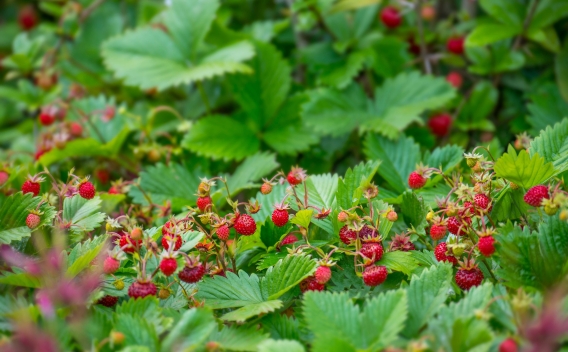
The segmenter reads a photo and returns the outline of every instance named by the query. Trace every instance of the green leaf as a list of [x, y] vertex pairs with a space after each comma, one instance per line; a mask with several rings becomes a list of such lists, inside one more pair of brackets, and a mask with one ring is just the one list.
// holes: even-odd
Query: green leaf
[[199, 120], [190, 130], [181, 143], [184, 147], [198, 154], [216, 159], [233, 160], [240, 160], [257, 152], [260, 147], [260, 142], [253, 131], [248, 128], [245, 124], [232, 118], [218, 115], [214, 115]]
[[[30, 210], [36, 209], [40, 203], [41, 197], [33, 197], [31, 193], [23, 194], [19, 192], [4, 199], [0, 207], [0, 244], [8, 244], [22, 239], [31, 235], [31, 231], [26, 224], [26, 219]], [[38, 227], [42, 227], [51, 223], [56, 214], [55, 209], [44, 202], [38, 209], [44, 213], [40, 216], [41, 220]]]
[[164, 14], [168, 28], [168, 33], [157, 28], [139, 28], [111, 38], [102, 45], [102, 54], [106, 66], [119, 78], [124, 78], [127, 85], [134, 85], [144, 89], [156, 88], [161, 90], [170, 87], [202, 80], [227, 73], [252, 73], [251, 69], [240, 62], [251, 58], [255, 54], [252, 45], [247, 42], [234, 43], [219, 49], [203, 50], [203, 40], [212, 22], [219, 3], [217, 0], [196, 0], [190, 4], [182, 0], [174, 0], [171, 6]]
[[498, 100], [499, 94], [496, 88], [488, 81], [479, 81], [473, 88], [469, 97], [468, 98], [464, 97], [462, 102], [463, 106], [459, 113], [458, 117], [455, 121], [455, 126], [462, 130], [467, 131], [475, 129], [478, 130], [485, 130], [494, 131], [494, 126], [487, 119], [494, 110]]
[[181, 350], [196, 348], [203, 345], [210, 333], [212, 333], [216, 325], [213, 316], [209, 310], [198, 308], [194, 308], [184, 312], [179, 320], [162, 342], [162, 350], [169, 351], [176, 349]]
[[273, 46], [269, 44], [260, 43], [256, 43], [255, 47], [257, 54], [249, 64], [253, 69], [254, 73], [251, 75], [235, 75], [230, 77], [229, 81], [233, 89], [236, 99], [259, 130], [266, 124], [275, 116], [277, 111], [288, 95], [291, 83], [291, 69], [289, 65], [283, 58], [281, 53]]
[[373, 60], [372, 67], [376, 74], [385, 78], [393, 77], [405, 70], [406, 66], [410, 60], [410, 55], [407, 48], [408, 44], [397, 38], [389, 36], [386, 36], [375, 41], [372, 45], [372, 56]]
[[257, 351], [257, 346], [261, 343], [266, 340], [268, 336], [260, 331], [257, 327], [253, 326], [247, 327], [237, 327], [233, 326], [231, 327], [225, 327], [220, 330], [215, 330], [209, 338], [209, 341], [217, 342], [222, 350], [241, 351], [250, 351], [252, 352]]
[[564, 1], [550, 0], [542, 0], [538, 2], [535, 13], [530, 22], [528, 29], [529, 33], [535, 30], [550, 26], [560, 19], [568, 16], [568, 2]]
[[[338, 175], [324, 174], [322, 175], [311, 175], [305, 182], [308, 192], [308, 196], [309, 204], [316, 206], [321, 209], [331, 210], [335, 202], [335, 198], [338, 186]], [[315, 219], [312, 223], [329, 233], [334, 233], [332, 221], [329, 217], [325, 219]], [[305, 193], [303, 188], [297, 190], [299, 199], [303, 199]]]
[[352, 81], [355, 76], [362, 70], [367, 59], [366, 51], [356, 51], [351, 53], [344, 59], [337, 63], [330, 65], [329, 71], [321, 73], [318, 78], [319, 85], [325, 85], [340, 89], [347, 87]]
[[424, 160], [425, 165], [432, 167], [440, 168], [445, 174], [450, 174], [453, 169], [463, 160], [463, 155], [464, 151], [463, 148], [457, 145], [445, 145], [447, 146], [439, 147], [435, 148], [431, 153], [429, 152], [425, 153], [423, 160]]
[[395, 340], [404, 326], [407, 314], [407, 300], [405, 291], [400, 290], [384, 293], [368, 301], [362, 312], [349, 298], [346, 293], [334, 293], [309, 291], [304, 296], [304, 315], [308, 327], [314, 334], [315, 338], [312, 346], [314, 351], [369, 350], [380, 350], [386, 347]]
[[[267, 152], [262, 152], [251, 156], [244, 160], [237, 168], [233, 174], [226, 179], [230, 190], [233, 196], [245, 189], [253, 188], [258, 185], [252, 182], [259, 181], [259, 180], [277, 168], [279, 164], [276, 160], [275, 155]], [[223, 187], [222, 191], [226, 191]]]
[[565, 102], [568, 102], [568, 55], [568, 40], [565, 41], [561, 49], [557, 54], [555, 61], [555, 67], [556, 81], [558, 85], [561, 94]]
[[215, 13], [220, 5], [218, 0], [195, 0], [190, 3], [186, 1], [174, 0], [168, 10], [163, 14], [164, 22], [168, 28], [168, 32], [171, 36], [175, 44], [184, 57], [191, 60], [195, 60], [195, 54], [203, 41], [215, 17]]
[[252, 304], [247, 305], [223, 315], [221, 319], [228, 321], [244, 322], [249, 318], [260, 314], [264, 314], [272, 312], [277, 309], [282, 308], [282, 301], [278, 300], [271, 300], [268, 301]]
[[23, 287], [36, 288], [40, 288], [41, 284], [40, 280], [36, 277], [20, 269], [12, 267], [12, 272], [4, 271], [0, 273], [0, 284], [11, 285]]
[[500, 22], [519, 29], [522, 29], [523, 21], [525, 17], [525, 12], [526, 8], [519, 3], [514, 1], [504, 0], [480, 0], [480, 4], [483, 9], [492, 17]]
[[239, 271], [238, 275], [231, 272], [226, 272], [227, 277], [217, 276], [211, 278], [207, 278], [198, 284], [198, 291], [196, 295], [197, 298], [205, 301], [206, 306], [214, 309], [218, 309], [240, 307], [252, 304], [261, 303], [265, 301], [260, 288], [260, 280], [257, 275], [253, 274], [249, 276], [245, 271]]
[[508, 187], [499, 192], [494, 199], [494, 206], [491, 215], [494, 220], [498, 221], [502, 221], [518, 219], [522, 217], [530, 207], [523, 201], [524, 193], [521, 189], [514, 190]]
[[466, 46], [466, 53], [468, 58], [472, 61], [473, 65], [467, 66], [470, 72], [480, 75], [494, 74], [504, 72], [517, 70], [524, 65], [525, 61], [524, 55], [520, 51], [510, 50], [511, 44], [511, 40], [503, 40], [486, 47], [474, 47]]
[[158, 351], [158, 337], [156, 332], [151, 323], [147, 321], [142, 317], [124, 314], [115, 314], [115, 320], [114, 329], [119, 332], [123, 333], [125, 338], [124, 343], [126, 346], [131, 345], [145, 346], [151, 351]]
[[[172, 209], [179, 210], [188, 205], [194, 204], [196, 200], [195, 191], [199, 184], [199, 177], [195, 170], [190, 170], [185, 166], [178, 164], [174, 164], [166, 165], [160, 163], [146, 168], [140, 173], [140, 186], [144, 192], [151, 200], [154, 204], [164, 204], [167, 200], [171, 202]], [[131, 186], [129, 195], [133, 198], [134, 202], [140, 204], [147, 204], [147, 200], [144, 194], [138, 190], [136, 186]]]
[[541, 157], [536, 153], [531, 156], [523, 149], [518, 155], [513, 147], [509, 146], [508, 152], [499, 158], [495, 163], [494, 168], [496, 175], [527, 189], [538, 184], [543, 183], [556, 174], [553, 164], [549, 162], [546, 162], [545, 158]]
[[424, 271], [418, 276], [413, 275], [407, 290], [408, 300], [408, 319], [404, 331], [404, 335], [410, 338], [416, 335], [423, 326], [426, 325], [430, 318], [436, 314], [446, 299], [448, 294], [448, 289], [450, 288], [452, 276], [452, 269], [450, 265], [446, 264], [434, 265]]
[[168, 330], [172, 323], [173, 319], [164, 315], [157, 297], [150, 295], [141, 299], [129, 300], [124, 301], [121, 305], [116, 308], [116, 312], [117, 316], [128, 315], [134, 316], [138, 318], [142, 318], [154, 327], [152, 328], [158, 335]]
[[305, 228], [308, 228], [310, 223], [311, 223], [311, 218], [313, 213], [313, 209], [305, 209], [297, 212], [290, 222], [294, 224], [296, 224]]
[[387, 79], [383, 85], [375, 90], [375, 101], [368, 100], [361, 88], [356, 85], [352, 85], [342, 92], [324, 89], [316, 90], [310, 94], [310, 101], [304, 105], [303, 115], [307, 124], [323, 134], [339, 135], [351, 132], [355, 128], [359, 127], [363, 130], [371, 130], [382, 134], [392, 139], [397, 138], [400, 131], [404, 130], [408, 125], [414, 122], [421, 123], [420, 114], [428, 109], [436, 109], [443, 106], [455, 96], [455, 91], [444, 79], [421, 75], [417, 72], [402, 73], [391, 79]]
[[412, 252], [394, 251], [391, 252], [386, 252], [383, 256], [380, 261], [377, 262], [377, 265], [382, 265], [394, 271], [398, 271], [402, 272], [407, 275], [411, 275], [414, 270], [418, 267], [416, 260], [412, 256]]
[[511, 38], [519, 34], [522, 30], [522, 28], [492, 21], [487, 21], [481, 22], [481, 21], [468, 36], [466, 40], [466, 46], [483, 46], [497, 42], [502, 40]]
[[380, 4], [381, 0], [338, 0], [331, 9], [331, 13], [333, 13], [352, 10], [376, 4]]
[[401, 193], [407, 189], [407, 179], [411, 172], [414, 171], [421, 158], [419, 146], [414, 141], [411, 137], [402, 136], [396, 141], [392, 141], [380, 136], [369, 134], [365, 137], [364, 148], [365, 153], [370, 160], [379, 160], [382, 162], [378, 172], [396, 192]]
[[337, 193], [336, 197], [339, 206], [343, 209], [348, 209], [358, 204], [363, 194], [362, 186], [370, 182], [373, 178], [382, 161], [373, 160], [366, 163], [361, 163], [352, 169], [348, 168], [344, 177], [338, 180]]
[[269, 301], [278, 298], [288, 291], [314, 272], [317, 266], [316, 262], [310, 257], [306, 255], [290, 255], [279, 262], [274, 266], [268, 269], [265, 276], [261, 282], [261, 286], [263, 293]]
[[103, 157], [112, 158], [116, 157], [126, 139], [130, 133], [129, 129], [125, 128], [111, 140], [107, 143], [103, 144], [92, 138], [76, 139], [66, 143], [63, 148], [54, 148], [40, 157], [39, 161], [43, 166], [47, 167], [55, 163], [77, 157]]
[[559, 172], [565, 172], [568, 168], [568, 119], [565, 118], [563, 121], [552, 126], [547, 127], [540, 135], [531, 142], [530, 153], [531, 151], [531, 156], [541, 155], [545, 161], [553, 164], [555, 169]]
[[[545, 130], [548, 126], [552, 126], [559, 122], [563, 122], [568, 115], [568, 102], [563, 99], [559, 86], [550, 81], [531, 90], [530, 94], [528, 96], [531, 102], [527, 104], [527, 108], [531, 114], [527, 118], [527, 122], [532, 125], [532, 134], [537, 135], [543, 130]], [[539, 150], [539, 154], [544, 155]]]
[[278, 340], [268, 339], [258, 345], [258, 352], [305, 352], [305, 349], [303, 345], [297, 341], [293, 340]]
[[71, 279], [81, 273], [85, 269], [90, 266], [92, 261], [96, 258], [104, 247], [108, 238], [106, 235], [101, 235], [77, 244], [71, 251], [68, 256], [67, 263], [68, 267], [66, 273]]
[[402, 196], [402, 202], [401, 207], [402, 213], [407, 223], [412, 226], [416, 229], [422, 229], [425, 225], [426, 214], [428, 213], [428, 209], [425, 207], [423, 199], [418, 197], [414, 192], [410, 191], [406, 191]]
[[64, 199], [63, 208], [63, 220], [71, 224], [70, 230], [74, 233], [79, 233], [91, 231], [100, 226], [106, 217], [106, 214], [99, 212], [102, 200], [97, 195], [95, 198], [88, 200], [83, 198], [78, 195], [72, 196], [74, 197]]

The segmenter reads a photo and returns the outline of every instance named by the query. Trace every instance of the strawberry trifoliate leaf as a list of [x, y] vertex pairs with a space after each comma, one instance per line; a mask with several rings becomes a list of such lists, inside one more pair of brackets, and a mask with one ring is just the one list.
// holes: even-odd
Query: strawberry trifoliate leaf
[[348, 209], [356, 205], [358, 205], [363, 194], [362, 186], [369, 183], [373, 178], [381, 162], [379, 159], [365, 163], [360, 163], [352, 169], [350, 167], [343, 178], [339, 178], [336, 197], [338, 205], [343, 209]]
[[258, 345], [258, 352], [305, 352], [304, 346], [299, 342], [295, 340], [290, 340], [282, 339], [276, 340], [272, 339], [268, 339]]
[[249, 318], [260, 314], [264, 314], [272, 312], [282, 307], [282, 301], [278, 300], [272, 300], [263, 302], [250, 304], [225, 314], [220, 318], [227, 321], [245, 322]]
[[[23, 194], [20, 191], [6, 198], [0, 206], [0, 239], [0, 244], [9, 244], [12, 242], [20, 240], [31, 235], [31, 230], [26, 224], [26, 219], [30, 210], [35, 210], [41, 201], [41, 197], [33, 197], [31, 193]], [[38, 209], [44, 213], [40, 216], [41, 220], [38, 227], [44, 226], [50, 224], [56, 214], [55, 208], [44, 202]]]
[[104, 247], [108, 236], [104, 235], [101, 235], [77, 244], [70, 252], [67, 259], [67, 275], [70, 277], [74, 277], [91, 265], [92, 261], [96, 258]]
[[414, 270], [418, 268], [418, 264], [412, 256], [412, 252], [395, 251], [390, 252], [386, 252], [383, 256], [380, 261], [377, 262], [378, 265], [382, 265], [393, 271], [399, 271], [407, 275], [411, 275]]
[[317, 264], [312, 258], [306, 255], [290, 255], [277, 263], [276, 265], [268, 269], [261, 283], [261, 288], [266, 298], [272, 300], [280, 297], [281, 296], [293, 287], [297, 285], [304, 279], [315, 271]]
[[241, 327], [233, 326], [225, 326], [220, 330], [214, 330], [210, 336], [208, 341], [216, 342], [222, 350], [239, 351], [250, 351], [252, 352], [257, 351], [257, 346], [268, 338], [268, 335], [264, 333], [255, 326], [239, 326]]
[[508, 152], [496, 161], [494, 168], [496, 175], [516, 184], [526, 189], [536, 185], [541, 184], [547, 181], [557, 173], [552, 163], [547, 161], [542, 157], [536, 153], [531, 156], [523, 149], [517, 154], [513, 146], [509, 146]]
[[73, 233], [77, 234], [93, 230], [99, 226], [100, 226], [106, 217], [105, 213], [99, 212], [101, 205], [101, 200], [98, 196], [89, 200], [83, 198], [78, 195], [72, 196], [74, 197], [64, 199], [63, 208], [63, 220], [71, 225], [70, 229]]

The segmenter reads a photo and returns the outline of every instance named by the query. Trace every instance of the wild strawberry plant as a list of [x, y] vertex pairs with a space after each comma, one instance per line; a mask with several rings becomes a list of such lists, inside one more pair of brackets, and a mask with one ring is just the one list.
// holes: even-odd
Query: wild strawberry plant
[[13, 2], [0, 10], [0, 101], [0, 349], [8, 351], [63, 350], [178, 351], [399, 351], [554, 351], [566, 348], [568, 249], [568, 107], [566, 23], [568, 3], [562, 0], [464, 2], [460, 8], [446, 2], [349, 0], [241, 1], [193, 0], [151, 1], [77, 1]]

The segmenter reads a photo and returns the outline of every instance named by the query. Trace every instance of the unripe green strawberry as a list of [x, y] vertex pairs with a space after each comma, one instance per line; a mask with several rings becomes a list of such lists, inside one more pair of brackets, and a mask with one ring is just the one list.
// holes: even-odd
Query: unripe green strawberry
[[29, 213], [26, 218], [26, 223], [27, 227], [31, 229], [35, 229], [40, 224], [41, 220], [40, 216], [36, 213]]

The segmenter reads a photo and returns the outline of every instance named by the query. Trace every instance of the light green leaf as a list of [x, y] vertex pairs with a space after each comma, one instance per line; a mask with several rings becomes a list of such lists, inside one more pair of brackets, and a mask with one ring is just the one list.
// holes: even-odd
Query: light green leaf
[[194, 248], [197, 244], [205, 235], [203, 232], [195, 231], [189, 231], [181, 235], [183, 241], [183, 245], [180, 247], [179, 251], [186, 252]]
[[508, 152], [496, 161], [494, 168], [496, 175], [527, 189], [531, 187], [545, 182], [557, 173], [552, 163], [548, 162], [536, 153], [531, 156], [523, 149], [518, 155], [513, 147], [509, 146]]
[[447, 297], [447, 292], [450, 287], [452, 275], [452, 270], [450, 265], [446, 264], [432, 266], [421, 273], [419, 277], [414, 274], [407, 289], [409, 318], [404, 331], [404, 335], [408, 337], [414, 336], [428, 322], [431, 317], [437, 313], [439, 308], [443, 304]]
[[215, 330], [209, 338], [209, 341], [217, 342], [222, 350], [239, 351], [250, 351], [252, 352], [257, 351], [257, 346], [269, 337], [256, 327], [255, 326], [245, 327], [230, 326], [232, 327], [224, 327], [220, 330]]
[[463, 155], [464, 151], [463, 148], [457, 145], [446, 145], [444, 146], [435, 148], [431, 153], [429, 152], [425, 153], [423, 160], [425, 165], [432, 167], [439, 168], [446, 174], [450, 174], [453, 169], [463, 160]]
[[183, 139], [182, 144], [184, 147], [201, 155], [217, 159], [232, 160], [234, 159], [239, 160], [247, 156], [252, 155], [258, 151], [260, 147], [260, 142], [253, 131], [249, 129], [246, 125], [235, 119], [218, 115], [202, 118], [193, 126]]
[[563, 172], [568, 170], [568, 118], [564, 118], [563, 121], [552, 126], [547, 127], [540, 135], [531, 142], [530, 152], [531, 156], [535, 156], [541, 155], [545, 161], [553, 164], [555, 169], [559, 172]]
[[407, 275], [411, 275], [414, 270], [418, 267], [416, 260], [412, 256], [412, 252], [394, 251], [391, 252], [386, 252], [383, 256], [380, 261], [377, 262], [377, 265], [382, 265], [394, 271], [398, 271], [402, 272]]
[[381, 3], [382, 0], [338, 0], [331, 9], [331, 13], [333, 13], [352, 10]]
[[209, 310], [198, 308], [194, 308], [184, 312], [179, 320], [162, 342], [162, 350], [166, 351], [190, 349], [202, 346], [204, 342], [213, 331], [216, 325], [213, 316]]
[[362, 70], [367, 58], [366, 52], [362, 51], [355, 51], [347, 56], [345, 59], [333, 65], [333, 68], [330, 68], [329, 71], [323, 72], [318, 78], [318, 84], [323, 85], [330, 86], [335, 88], [342, 89], [348, 86], [356, 75]]
[[313, 209], [305, 209], [297, 212], [294, 217], [290, 220], [291, 223], [296, 224], [305, 228], [308, 228], [310, 223], [311, 223], [311, 218], [313, 213]]
[[[4, 199], [0, 207], [0, 244], [9, 244], [12, 242], [18, 241], [25, 237], [31, 236], [31, 231], [26, 224], [26, 219], [30, 210], [37, 209], [41, 199], [40, 197], [33, 197], [31, 193], [23, 194], [20, 191]], [[40, 216], [41, 220], [38, 227], [42, 227], [51, 223], [56, 214], [55, 209], [44, 202], [38, 209], [44, 213]]]
[[402, 193], [408, 188], [407, 181], [410, 174], [415, 168], [421, 157], [419, 147], [411, 137], [402, 136], [396, 141], [392, 141], [380, 136], [369, 134], [365, 137], [364, 147], [365, 153], [370, 160], [379, 160], [382, 162], [378, 172], [396, 192]]
[[78, 195], [72, 196], [74, 197], [64, 199], [63, 208], [63, 217], [64, 221], [71, 223], [71, 232], [78, 233], [91, 231], [100, 226], [106, 217], [106, 214], [99, 212], [102, 200], [97, 195], [95, 198], [88, 200], [83, 198]]
[[22, 287], [36, 288], [40, 288], [41, 284], [40, 280], [36, 277], [20, 269], [12, 267], [12, 272], [6, 271], [0, 272], [0, 284], [10, 285]]
[[165, 315], [156, 296], [151, 295], [140, 299], [128, 300], [124, 301], [121, 305], [116, 308], [116, 314], [120, 316], [123, 315], [130, 315], [138, 318], [142, 318], [153, 326], [153, 330], [158, 334], [161, 334], [169, 329], [173, 322], [172, 318]]
[[483, 46], [497, 42], [502, 40], [511, 38], [517, 35], [521, 32], [522, 28], [492, 21], [488, 21], [479, 23], [468, 36], [465, 44], [468, 46]]
[[260, 281], [257, 275], [253, 274], [249, 276], [245, 271], [239, 271], [238, 275], [231, 272], [226, 272], [227, 277], [217, 276], [211, 278], [207, 278], [198, 284], [198, 291], [196, 295], [197, 298], [205, 301], [206, 306], [214, 309], [218, 309], [240, 307], [252, 304], [261, 303], [265, 301], [260, 288]]
[[261, 288], [266, 299], [273, 300], [281, 296], [293, 287], [299, 284], [304, 279], [315, 271], [317, 264], [312, 258], [306, 255], [289, 255], [274, 266], [268, 269], [265, 276], [261, 282]]
[[151, 322], [146, 321], [143, 317], [125, 314], [115, 314], [114, 330], [123, 333], [125, 337], [124, 344], [126, 345], [143, 346], [147, 347], [150, 351], [158, 351], [158, 336]]
[[284, 339], [282, 340], [278, 340], [268, 339], [258, 345], [258, 352], [305, 352], [305, 349], [303, 345], [297, 341], [293, 340], [288, 340]]
[[[232, 196], [236, 195], [243, 190], [255, 187], [257, 184], [252, 183], [260, 181], [261, 177], [265, 176], [277, 168], [279, 164], [276, 160], [275, 155], [267, 152], [262, 152], [251, 156], [244, 160], [237, 168], [233, 174], [226, 179]], [[222, 191], [226, 193], [225, 189], [222, 187]]]
[[414, 192], [410, 191], [406, 191], [402, 196], [402, 200], [401, 209], [405, 219], [407, 223], [415, 228], [415, 229], [420, 230], [425, 226], [426, 220], [426, 214], [428, 213], [428, 209], [425, 207], [423, 199], [418, 197]]
[[492, 218], [497, 221], [502, 221], [518, 219], [524, 215], [529, 207], [530, 206], [523, 201], [524, 192], [520, 189], [514, 190], [509, 187], [500, 191], [494, 199], [494, 205], [491, 214]]
[[344, 209], [348, 209], [358, 204], [363, 194], [362, 188], [360, 188], [372, 180], [381, 164], [381, 160], [373, 160], [366, 163], [360, 163], [352, 169], [348, 168], [344, 177], [338, 179], [337, 193], [336, 197], [339, 206]]
[[389, 291], [369, 300], [360, 318], [362, 332], [368, 336], [370, 343], [369, 350], [380, 350], [388, 346], [396, 340], [399, 334], [403, 329], [408, 313], [408, 300], [406, 291], [400, 290], [395, 291]]
[[272, 300], [268, 301], [257, 303], [247, 305], [223, 315], [221, 319], [228, 321], [244, 322], [249, 318], [262, 314], [273, 312], [273, 311], [282, 307], [282, 301], [278, 300]]
[[547, 27], [553, 24], [557, 21], [567, 16], [568, 16], [568, 2], [564, 0], [542, 0], [538, 2], [535, 13], [530, 22], [528, 29], [529, 33], [535, 30]]
[[190, 2], [179, 0], [172, 0], [170, 8], [163, 13], [164, 21], [173, 40], [176, 46], [185, 58], [195, 60], [195, 55], [206, 35], [215, 17], [215, 14], [220, 4], [218, 0], [194, 0]]
[[96, 258], [104, 247], [108, 238], [106, 235], [101, 235], [89, 240], [79, 243], [73, 248], [69, 254], [67, 261], [68, 269], [67, 267], [66, 275], [72, 278], [78, 275], [85, 269], [90, 266], [92, 261]]

